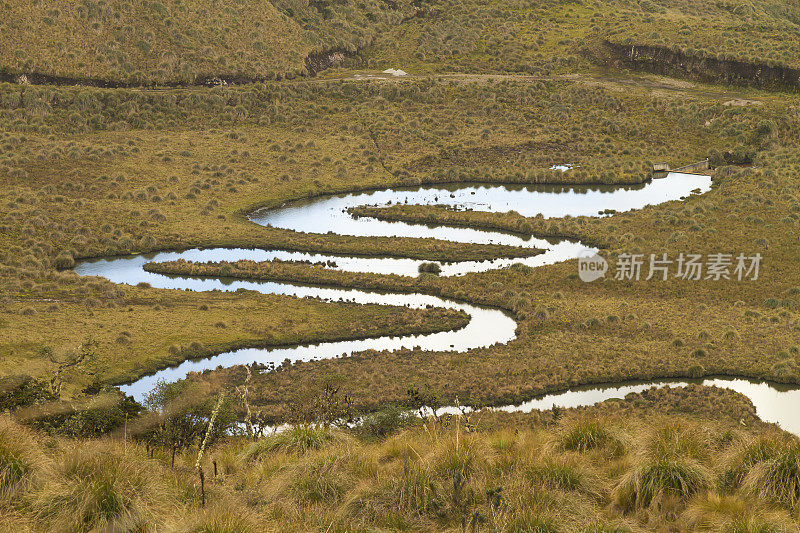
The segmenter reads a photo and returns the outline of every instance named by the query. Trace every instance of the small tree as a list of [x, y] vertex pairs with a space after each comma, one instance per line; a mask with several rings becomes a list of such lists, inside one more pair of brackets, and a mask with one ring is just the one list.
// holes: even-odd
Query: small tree
[[[214, 402], [199, 385], [184, 380], [174, 383], [160, 381], [152, 391], [145, 397], [144, 404], [155, 416], [154, 423], [139, 436], [150, 446], [161, 446], [171, 451], [171, 463], [173, 467], [176, 453], [194, 445], [199, 445], [208, 427], [208, 422], [214, 409]], [[207, 436], [207, 446], [236, 426], [236, 416], [230, 402], [226, 400], [221, 406], [211, 432]]]

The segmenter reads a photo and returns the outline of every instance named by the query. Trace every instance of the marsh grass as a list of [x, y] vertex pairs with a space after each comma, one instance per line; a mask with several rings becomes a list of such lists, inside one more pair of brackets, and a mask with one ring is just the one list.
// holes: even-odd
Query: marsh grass
[[742, 481], [742, 489], [748, 493], [766, 500], [778, 503], [792, 509], [796, 509], [800, 500], [800, 442], [795, 442], [784, 445], [774, 451], [772, 457], [766, 457], [761, 461], [754, 464]]
[[141, 460], [134, 450], [127, 451], [118, 443], [98, 442], [91, 445], [71, 445], [56, 461], [57, 466], [55, 474], [48, 482], [32, 494], [32, 504], [36, 517], [56, 530], [85, 531], [99, 529], [135, 529], [152, 530], [163, 518], [165, 504], [175, 496], [174, 489], [167, 484], [155, 465]]
[[641, 446], [639, 454], [630, 471], [623, 475], [614, 491], [614, 500], [623, 510], [628, 511], [645, 508], [659, 509], [663, 506], [671, 507], [677, 501], [682, 502], [694, 495], [704, 493], [713, 487], [712, 473], [707, 465], [708, 455], [707, 443], [694, 427], [683, 427], [674, 423], [667, 423], [653, 430]]
[[346, 442], [350, 439], [346, 434], [335, 429], [308, 424], [293, 426], [284, 430], [280, 430], [249, 445], [243, 452], [242, 457], [247, 461], [257, 460], [264, 455], [276, 452], [293, 453], [304, 453], [311, 450], [317, 450], [334, 443]]
[[40, 450], [32, 432], [26, 428], [12, 421], [9, 415], [0, 415], [0, 506], [24, 493], [33, 486], [36, 480], [44, 471], [48, 464]]

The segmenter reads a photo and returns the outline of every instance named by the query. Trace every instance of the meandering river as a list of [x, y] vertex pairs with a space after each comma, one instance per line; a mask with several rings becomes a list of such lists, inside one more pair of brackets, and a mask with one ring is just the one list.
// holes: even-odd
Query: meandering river
[[[312, 233], [333, 232], [344, 235], [436, 238], [450, 241], [481, 244], [502, 244], [543, 249], [544, 253], [527, 258], [443, 263], [441, 275], [450, 276], [501, 268], [518, 262], [535, 267], [575, 258], [587, 248], [582, 243], [565, 240], [549, 241], [493, 231], [381, 221], [370, 218], [353, 218], [347, 209], [365, 205], [417, 204], [442, 205], [478, 211], [506, 212], [513, 210], [530, 217], [541, 213], [545, 218], [569, 216], [599, 216], [607, 210], [620, 212], [683, 198], [710, 190], [710, 177], [673, 173], [642, 185], [614, 187], [530, 186], [463, 184], [390, 189], [323, 197], [288, 204], [276, 209], [255, 211], [249, 218], [256, 224]], [[460, 329], [424, 335], [376, 338], [277, 348], [237, 350], [167, 368], [120, 388], [140, 400], [159, 380], [176, 381], [193, 372], [254, 362], [279, 364], [286, 359], [300, 361], [347, 356], [366, 349], [387, 350], [414, 348], [432, 351], [463, 351], [511, 342], [515, 337], [516, 321], [503, 311], [423, 294], [394, 294], [258, 281], [177, 277], [145, 272], [144, 263], [184, 259], [188, 261], [284, 260], [295, 261], [329, 262], [332, 268], [347, 271], [417, 275], [420, 260], [396, 258], [355, 257], [284, 251], [217, 248], [82, 261], [75, 268], [80, 275], [104, 277], [115, 283], [136, 284], [144, 281], [156, 288], [234, 291], [241, 288], [267, 293], [357, 302], [418, 307], [434, 306], [463, 310], [472, 317], [468, 325]], [[800, 422], [791, 421], [791, 406], [800, 404], [800, 391], [744, 380], [707, 380], [703, 383], [730, 388], [748, 396], [755, 403], [759, 416], [800, 435]], [[502, 409], [515, 410], [588, 405], [669, 382], [658, 382], [575, 389]], [[685, 383], [671, 382], [674, 387]]]

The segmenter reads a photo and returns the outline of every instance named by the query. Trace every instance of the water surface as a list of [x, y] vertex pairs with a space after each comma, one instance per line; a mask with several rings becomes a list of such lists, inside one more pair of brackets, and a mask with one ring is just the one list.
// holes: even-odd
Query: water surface
[[[493, 243], [544, 249], [545, 253], [530, 258], [456, 262], [442, 265], [442, 275], [454, 275], [500, 268], [517, 262], [536, 267], [577, 257], [587, 247], [567, 240], [551, 241], [492, 231], [380, 221], [369, 217], [353, 218], [347, 209], [364, 205], [420, 204], [442, 205], [479, 211], [506, 212], [513, 210], [530, 217], [541, 213], [545, 218], [569, 216], [597, 216], [609, 209], [620, 212], [673, 200], [710, 190], [711, 180], [706, 176], [671, 173], [666, 178], [635, 186], [613, 187], [523, 186], [465, 184], [392, 189], [324, 197], [287, 204], [277, 209], [255, 211], [250, 219], [257, 224], [305, 232], [324, 233], [331, 231], [345, 235], [435, 238], [457, 242], [484, 244]], [[414, 348], [431, 351], [468, 351], [514, 340], [517, 322], [503, 311], [423, 294], [395, 294], [259, 281], [168, 276], [144, 271], [142, 266], [149, 261], [235, 261], [240, 259], [330, 262], [339, 270], [417, 276], [420, 260], [397, 258], [353, 257], [274, 250], [219, 248], [199, 249], [85, 261], [75, 266], [78, 274], [102, 276], [116, 283], [136, 284], [144, 281], [158, 288], [203, 291], [248, 289], [261, 292], [336, 301], [400, 305], [417, 308], [432, 306], [463, 310], [472, 317], [468, 325], [460, 330], [398, 337], [387, 337], [265, 349], [242, 349], [176, 365], [120, 388], [140, 400], [160, 380], [171, 382], [184, 378], [187, 373], [254, 362], [278, 364], [285, 360], [302, 361], [345, 356], [368, 349], [383, 350]], [[800, 417], [791, 416], [800, 401], [800, 391], [741, 379], [710, 379], [701, 383], [729, 388], [746, 395], [755, 403], [759, 417], [800, 435]], [[686, 381], [659, 381], [575, 389], [498, 409], [514, 411], [590, 405], [656, 386], [685, 386]]]

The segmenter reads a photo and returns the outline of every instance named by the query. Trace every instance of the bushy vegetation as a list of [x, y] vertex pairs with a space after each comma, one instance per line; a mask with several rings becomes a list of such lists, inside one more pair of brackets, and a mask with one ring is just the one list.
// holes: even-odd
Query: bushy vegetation
[[[739, 468], [735, 451], [759, 435], [773, 440], [778, 455], [792, 454], [797, 441], [751, 419], [743, 427], [736, 411], [739, 400], [734, 393], [696, 387], [664, 392], [655, 403], [643, 408], [639, 397], [583, 410], [565, 410], [557, 422], [546, 413], [508, 415], [482, 411], [465, 416], [429, 418], [379, 436], [365, 436], [359, 428], [332, 428], [321, 420], [256, 438], [220, 434], [206, 448], [201, 461], [208, 476], [201, 490], [196, 469], [198, 440], [174, 453], [169, 446], [152, 445], [134, 419], [128, 433], [97, 440], [77, 442], [29, 431], [7, 414], [0, 418], [0, 463], [4, 487], [14, 484], [13, 492], [2, 492], [0, 507], [5, 515], [32, 529], [83, 531], [102, 529], [159, 530], [169, 526], [194, 531], [300, 531], [368, 529], [461, 530], [465, 527], [481, 531], [626, 531], [670, 527], [683, 532], [698, 529], [785, 531], [795, 528], [791, 502], [770, 499], [771, 492], [756, 493], [745, 487], [717, 487], [712, 479], [728, 468]], [[758, 478], [766, 487], [791, 491], [800, 474], [787, 472]], [[168, 386], [156, 395], [171, 395], [182, 404], [199, 406], [191, 389]], [[741, 465], [745, 469], [769, 468], [769, 458]], [[202, 426], [208, 426], [209, 410], [193, 419]], [[684, 416], [679, 426], [671, 420], [678, 411]], [[722, 410], [701, 407], [711, 399]], [[690, 402], [676, 408], [674, 401]]]

